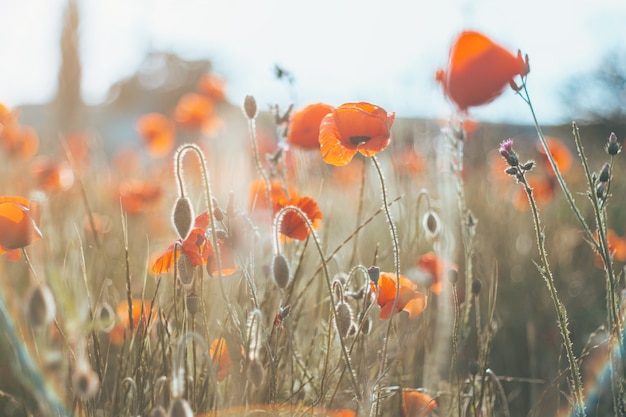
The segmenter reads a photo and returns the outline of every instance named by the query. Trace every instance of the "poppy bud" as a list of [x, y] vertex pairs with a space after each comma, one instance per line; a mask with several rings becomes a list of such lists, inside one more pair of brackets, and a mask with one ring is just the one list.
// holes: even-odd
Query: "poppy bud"
[[248, 363], [247, 372], [247, 376], [249, 381], [257, 388], [262, 384], [265, 374], [265, 370], [260, 362], [256, 359], [255, 359]]
[[82, 366], [86, 369], [77, 369], [72, 376], [72, 386], [75, 394], [81, 399], [86, 400], [94, 397], [97, 393], [100, 387], [100, 383], [98, 375], [88, 366]]
[[200, 307], [200, 298], [198, 294], [194, 292], [192, 292], [187, 295], [186, 300], [186, 307], [188, 312], [193, 316], [199, 311]]
[[115, 313], [112, 308], [110, 304], [105, 302], [99, 308], [97, 316], [100, 323], [100, 330], [101, 330], [107, 333], [111, 331], [115, 324]]
[[431, 239], [435, 239], [439, 236], [440, 232], [440, 220], [436, 212], [429, 210], [423, 218], [423, 227], [427, 234], [427, 237]]
[[371, 281], [376, 284], [378, 283], [380, 276], [380, 268], [376, 266], [371, 266], [368, 270], [368, 274]]
[[607, 182], [609, 179], [609, 175], [610, 165], [607, 163], [605, 163], [600, 173], [598, 180], [599, 181], [603, 183]]
[[176, 398], [170, 405], [168, 413], [168, 417], [193, 417], [194, 415], [189, 404], [186, 400], [181, 398]]
[[193, 283], [194, 275], [194, 267], [191, 261], [188, 256], [181, 252], [177, 261], [178, 275], [179, 280], [183, 286], [188, 287]]
[[448, 280], [451, 284], [455, 285], [458, 281], [459, 275], [457, 270], [453, 268], [448, 271]]
[[185, 197], [179, 197], [177, 200], [173, 211], [172, 218], [174, 226], [179, 236], [183, 240], [187, 238], [191, 230], [192, 223], [194, 216], [193, 209], [191, 203], [189, 199]]
[[274, 259], [273, 264], [273, 277], [275, 282], [278, 287], [282, 289], [286, 288], [289, 283], [290, 279], [290, 275], [289, 266], [286, 259], [282, 254], [278, 254]]
[[244, 111], [249, 120], [254, 120], [257, 114], [257, 105], [256, 101], [254, 97], [250, 95], [247, 95], [244, 100], [244, 106], [243, 104]]
[[606, 152], [610, 155], [617, 155], [621, 150], [621, 145], [617, 142], [617, 138], [616, 133], [612, 132], [609, 137], [608, 142], [606, 146]]
[[480, 365], [478, 361], [476, 360], [472, 360], [469, 364], [468, 368], [471, 375], [476, 376], [480, 371]]
[[149, 417], [167, 417], [167, 411], [160, 405], [158, 405], [151, 410], [148, 416]]
[[472, 282], [471, 286], [471, 290], [472, 294], [477, 295], [479, 294], [482, 288], [482, 282], [478, 279], [474, 279]]
[[213, 198], [212, 205], [213, 203], [213, 213], [216, 221], [221, 222], [224, 218], [224, 214], [223, 212], [220, 208], [216, 199]]
[[349, 305], [345, 302], [341, 302], [336, 305], [336, 323], [339, 334], [344, 338], [348, 336], [352, 322], [352, 311]]
[[50, 323], [54, 318], [56, 314], [56, 306], [53, 294], [47, 286], [38, 285], [31, 288], [26, 298], [26, 316], [30, 324], [35, 327], [41, 327]]
[[364, 321], [363, 319], [364, 315], [364, 311], [359, 314], [359, 322], [363, 321], [363, 324], [361, 330], [362, 334], [366, 335], [369, 334], [371, 327], [371, 321], [368, 316]]

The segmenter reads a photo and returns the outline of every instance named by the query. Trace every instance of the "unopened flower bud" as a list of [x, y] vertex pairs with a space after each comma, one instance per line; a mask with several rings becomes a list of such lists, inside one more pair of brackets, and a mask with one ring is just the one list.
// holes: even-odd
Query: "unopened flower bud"
[[100, 324], [99, 329], [107, 333], [111, 331], [115, 324], [115, 313], [113, 309], [109, 303], [105, 302], [99, 308], [97, 313], [97, 317]]
[[476, 376], [480, 371], [480, 365], [478, 361], [476, 360], [471, 360], [468, 367], [471, 374], [471, 375]]
[[378, 283], [380, 276], [380, 268], [376, 266], [371, 266], [368, 270], [368, 274], [371, 281], [376, 284]]
[[423, 227], [426, 232], [428, 238], [432, 239], [436, 239], [439, 235], [441, 230], [440, 226], [441, 222], [436, 212], [430, 210], [423, 216]]
[[190, 232], [194, 216], [193, 209], [191, 203], [189, 199], [185, 197], [179, 197], [176, 202], [174, 208], [172, 216], [173, 223], [176, 230], [179, 236], [183, 240], [187, 238]]
[[517, 167], [507, 167], [509, 168], [505, 169], [505, 173], [512, 176], [518, 176], [519, 172], [519, 168]]
[[289, 283], [290, 279], [290, 273], [289, 266], [286, 259], [282, 254], [278, 254], [274, 259], [272, 268], [273, 272], [273, 277], [275, 282], [278, 287], [282, 289], [286, 288]]
[[369, 334], [369, 333], [371, 329], [371, 322], [369, 318], [370, 317], [366, 317], [364, 321], [363, 317], [364, 319], [364, 312], [359, 313], [359, 322], [363, 321], [363, 323], [361, 329], [361, 333], [365, 335]]
[[177, 260], [178, 278], [183, 286], [188, 287], [192, 285], [194, 277], [194, 270], [195, 268], [192, 263], [188, 256], [181, 252]]
[[257, 114], [257, 104], [255, 98], [251, 95], [247, 95], [244, 100], [244, 106], [243, 104], [244, 111], [247, 117], [251, 120], [255, 119], [255, 118]]
[[193, 412], [189, 404], [186, 400], [181, 398], [177, 398], [171, 403], [169, 409], [168, 413], [168, 417], [193, 417]]
[[602, 169], [598, 178], [598, 182], [599, 181], [603, 183], [607, 182], [609, 179], [609, 177], [610, 165], [607, 163], [606, 162]]
[[451, 268], [448, 272], [448, 281], [453, 285], [457, 283], [459, 277], [458, 270], [454, 268]]
[[523, 170], [528, 171], [530, 171], [534, 166], [535, 162], [531, 160], [523, 164], [522, 165]]
[[601, 182], [597, 184], [596, 189], [596, 195], [598, 199], [603, 200], [606, 198], [606, 188], [605, 183]]
[[606, 152], [610, 155], [617, 155], [621, 150], [621, 145], [618, 143], [616, 133], [612, 132], [609, 137], [608, 142], [606, 146]]
[[481, 292], [482, 286], [482, 282], [478, 279], [474, 279], [472, 282], [471, 286], [471, 290], [472, 294], [477, 295]]
[[216, 199], [213, 198], [212, 202], [213, 208], [213, 214], [215, 218], [218, 222], [221, 222], [224, 218], [224, 214], [222, 210], [220, 208]]
[[249, 381], [257, 388], [262, 384], [265, 374], [265, 370], [260, 362], [256, 358], [248, 363], [247, 372], [247, 376]]
[[92, 398], [96, 395], [100, 387], [100, 381], [98, 375], [88, 366], [83, 366], [84, 369], [77, 369], [72, 376], [72, 387], [76, 396], [84, 400]]
[[199, 312], [200, 308], [200, 297], [197, 293], [193, 292], [192, 292], [187, 295], [186, 300], [186, 307], [188, 312], [193, 316]]
[[47, 325], [52, 322], [56, 314], [56, 305], [53, 294], [47, 286], [41, 285], [36, 285], [31, 288], [26, 297], [26, 316], [30, 324], [34, 327], [42, 327]]
[[344, 338], [348, 336], [352, 322], [352, 311], [349, 305], [345, 302], [341, 302], [336, 305], [336, 323], [339, 334]]

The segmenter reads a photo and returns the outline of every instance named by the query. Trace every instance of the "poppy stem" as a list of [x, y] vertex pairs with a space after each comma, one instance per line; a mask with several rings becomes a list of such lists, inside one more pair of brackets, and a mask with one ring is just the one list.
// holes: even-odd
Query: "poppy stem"
[[266, 191], [266, 195], [268, 203], [268, 209], [270, 217], [270, 225], [272, 221], [273, 211], [273, 206], [271, 198], [271, 187], [270, 180], [268, 176], [261, 163], [260, 158], [258, 147], [256, 139], [256, 130], [255, 119], [248, 118], [248, 126], [250, 137], [252, 144], [254, 157], [256, 168], [265, 183]]
[[[400, 291], [400, 270], [399, 245], [396, 228], [390, 213], [386, 185], [382, 170], [376, 156], [372, 156], [371, 159], [378, 175], [380, 181], [383, 206], [391, 235], [392, 241], [393, 255], [396, 280], [396, 290], [387, 328], [383, 343], [381, 359], [377, 378], [382, 379], [384, 373], [387, 366], [388, 354], [388, 343], [391, 332], [392, 320], [396, 312], [398, 304]], [[377, 392], [375, 401], [374, 416], [379, 416], [380, 410], [381, 395]]]

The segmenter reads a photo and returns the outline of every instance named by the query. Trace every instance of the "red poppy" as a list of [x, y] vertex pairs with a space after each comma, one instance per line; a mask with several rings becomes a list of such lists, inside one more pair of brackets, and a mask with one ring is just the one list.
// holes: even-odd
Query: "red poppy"
[[524, 61], [519, 51], [517, 57], [482, 34], [474, 31], [464, 31], [456, 39], [450, 51], [447, 70], [437, 70], [436, 78], [443, 86], [445, 95], [449, 97], [461, 111], [466, 111], [469, 107], [478, 106], [489, 103], [500, 95], [504, 89], [517, 75], [524, 76], [528, 73], [528, 63]]
[[226, 96], [225, 89], [226, 82], [223, 78], [211, 73], [207, 73], [202, 75], [198, 83], [198, 91], [203, 95], [214, 101], [221, 101], [225, 100]]
[[289, 125], [287, 140], [290, 144], [305, 149], [320, 149], [320, 144], [319, 139], [320, 125], [323, 118], [332, 111], [332, 106], [321, 103], [315, 103], [307, 106], [301, 110], [292, 113]]
[[193, 129], [202, 129], [206, 127], [207, 123], [211, 123], [211, 120], [214, 116], [214, 105], [212, 100], [204, 96], [193, 93], [189, 93], [180, 98], [175, 110], [175, 118], [176, 122], [185, 127]]
[[[256, 211], [267, 210], [269, 205], [267, 199], [267, 189], [265, 181], [262, 179], [258, 179], [251, 184], [250, 191], [249, 209]], [[281, 208], [278, 203], [283, 200], [295, 200], [298, 196], [297, 192], [292, 187], [284, 188], [279, 181], [270, 181], [270, 197], [272, 201], [272, 213], [274, 214]]]
[[158, 200], [161, 196], [161, 188], [158, 184], [146, 181], [133, 180], [122, 183], [119, 188], [119, 196], [123, 209], [130, 214], [138, 214], [143, 212]]
[[74, 184], [74, 174], [70, 166], [65, 161], [58, 161], [45, 157], [38, 157], [31, 165], [31, 172], [35, 180], [37, 187], [48, 193], [67, 190]]
[[117, 320], [116, 324], [109, 333], [109, 338], [112, 343], [118, 345], [122, 344], [126, 330], [134, 331], [140, 324], [144, 330], [150, 319], [154, 316], [155, 312], [154, 310], [150, 310], [151, 303], [148, 301], [143, 301], [139, 299], [132, 299], [131, 304], [132, 328], [129, 316], [128, 300], [124, 300], [119, 303], [116, 310]]
[[[572, 153], [568, 147], [559, 139], [552, 137], [546, 137], [546, 141], [550, 152], [561, 174], [565, 175], [570, 169], [573, 163], [573, 158]], [[542, 159], [547, 167], [548, 173], [552, 176], [556, 176], [549, 161], [544, 148], [540, 142], [537, 142], [537, 148], [540, 152], [542, 156]]]
[[150, 270], [155, 274], [167, 273], [174, 264], [174, 260], [180, 257], [181, 252], [187, 256], [193, 266], [205, 265], [212, 250], [210, 244], [205, 235], [206, 230], [210, 220], [207, 212], [205, 211], [197, 216], [194, 223], [194, 227], [185, 240], [178, 239], [168, 247], [164, 253], [156, 259]]
[[[42, 235], [37, 225], [36, 218], [37, 218], [36, 207], [25, 198], [12, 196], [0, 196], [0, 235], [0, 254], [14, 250], [23, 248], [40, 239]], [[17, 254], [13, 253], [9, 254], [14, 258]]]
[[[299, 214], [292, 210], [290, 210], [283, 215], [280, 227], [280, 233], [287, 237], [298, 240], [305, 240], [309, 234], [309, 230], [306, 224]], [[323, 216], [316, 201], [309, 197], [301, 197], [289, 200], [281, 200], [277, 202], [279, 209], [288, 206], [295, 206], [305, 213], [307, 217], [314, 227], [317, 228]]]
[[[414, 318], [425, 310], [427, 303], [427, 296], [423, 293], [417, 290], [417, 285], [405, 276], [400, 275], [400, 290], [396, 307], [396, 313], [403, 310], [408, 312], [410, 318]], [[396, 293], [397, 280], [395, 274], [391, 273], [381, 272], [378, 282], [378, 287], [377, 302], [381, 309], [380, 316], [380, 320], [388, 320], [391, 316], [392, 310]], [[372, 291], [376, 291], [376, 286], [373, 282], [371, 286]]]
[[403, 389], [402, 394], [402, 417], [426, 417], [437, 405], [436, 401], [432, 397], [425, 393], [414, 390], [407, 389]]
[[136, 128], [138, 132], [145, 144], [147, 152], [154, 158], [159, 158], [168, 155], [174, 146], [175, 142], [175, 123], [162, 114], [156, 113], [150, 113], [141, 117], [136, 124]]
[[457, 266], [440, 258], [433, 252], [428, 252], [420, 257], [417, 262], [417, 266], [424, 272], [428, 274], [432, 278], [432, 282], [429, 288], [434, 294], [440, 294], [443, 286], [443, 280], [445, 275], [452, 270], [457, 270]]
[[210, 355], [214, 363], [217, 367], [217, 382], [219, 383], [223, 381], [232, 371], [232, 361], [229, 353], [227, 347], [226, 342], [224, 338], [214, 339], [210, 346]]
[[339, 166], [347, 165], [358, 151], [365, 156], [370, 157], [385, 149], [390, 141], [390, 130], [395, 118], [395, 113], [388, 113], [382, 108], [369, 103], [362, 102], [358, 103], [346, 103], [334, 109], [321, 120], [319, 141], [323, 159], [326, 163]]

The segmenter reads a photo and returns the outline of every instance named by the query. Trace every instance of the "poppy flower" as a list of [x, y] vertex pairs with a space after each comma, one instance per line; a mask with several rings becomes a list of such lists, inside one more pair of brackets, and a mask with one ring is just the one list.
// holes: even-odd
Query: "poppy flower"
[[429, 275], [432, 279], [432, 282], [429, 288], [434, 294], [440, 294], [443, 286], [443, 279], [445, 274], [452, 270], [457, 270], [457, 266], [440, 258], [433, 252], [428, 252], [420, 257], [417, 262], [418, 268]]
[[210, 355], [213, 361], [217, 368], [217, 382], [219, 383], [223, 381], [232, 371], [232, 361], [229, 353], [227, 347], [226, 342], [224, 338], [214, 339], [210, 346]]
[[[573, 158], [572, 153], [568, 147], [559, 139], [552, 137], [546, 137], [546, 141], [550, 152], [561, 174], [565, 175], [570, 169], [573, 163]], [[537, 141], [537, 149], [541, 152], [542, 159], [548, 168], [548, 173], [554, 177], [555, 175], [545, 150], [541, 143]]]
[[214, 116], [214, 105], [212, 100], [199, 94], [193, 93], [189, 93], [181, 97], [175, 109], [175, 120], [182, 126], [192, 129], [203, 129], [208, 122], [209, 124]]
[[124, 340], [124, 335], [126, 330], [134, 331], [139, 325], [143, 326], [140, 328], [144, 330], [148, 323], [154, 315], [155, 311], [150, 309], [151, 305], [150, 301], [143, 301], [139, 299], [132, 299], [131, 304], [132, 328], [129, 316], [128, 300], [124, 300], [119, 303], [116, 310], [117, 322], [109, 333], [109, 338], [112, 343], [116, 345], [121, 345]]
[[141, 117], [136, 124], [136, 128], [143, 141], [150, 156], [154, 158], [159, 158], [168, 155], [174, 146], [175, 142], [175, 124], [170, 119], [163, 115], [158, 113], [150, 113]]
[[321, 103], [317, 103], [309, 105], [298, 111], [292, 113], [289, 124], [289, 128], [287, 136], [287, 142], [294, 146], [306, 149], [320, 149], [320, 144], [319, 139], [320, 125], [323, 118], [332, 111], [332, 106]]
[[[290, 210], [283, 215], [280, 227], [280, 233], [284, 236], [297, 240], [305, 240], [309, 234], [309, 230], [304, 220], [295, 211]], [[309, 197], [301, 197], [289, 200], [281, 200], [277, 202], [279, 209], [288, 206], [293, 206], [297, 207], [304, 212], [307, 217], [314, 227], [317, 228], [323, 216], [316, 201]]]
[[167, 273], [174, 264], [175, 259], [179, 259], [181, 252], [187, 256], [192, 266], [199, 266], [207, 263], [211, 248], [209, 248], [210, 244], [205, 235], [205, 233], [210, 221], [208, 213], [205, 211], [196, 217], [193, 228], [184, 240], [178, 239], [168, 247], [164, 253], [156, 259], [150, 270], [155, 274]]
[[[235, 260], [235, 252], [233, 247], [223, 239], [218, 239], [217, 244], [219, 247], [220, 257], [221, 275], [226, 276], [234, 274], [238, 270], [238, 266]], [[206, 244], [208, 252], [206, 256], [207, 271], [211, 277], [218, 274], [217, 259], [211, 243], [207, 240]]]
[[[265, 181], [262, 179], [258, 179], [251, 184], [249, 206], [250, 210], [258, 211], [267, 210], [269, 206], [267, 199], [267, 189]], [[279, 201], [284, 200], [297, 199], [298, 196], [296, 190], [290, 187], [284, 188], [280, 182], [272, 180], [270, 183], [270, 197], [272, 201], [272, 213], [274, 214], [281, 208], [278, 203]]]
[[37, 152], [39, 147], [39, 138], [35, 129], [29, 126], [23, 126], [16, 123], [4, 125], [0, 132], [0, 146], [4, 149], [6, 153], [12, 157], [23, 161], [27, 161], [33, 158]]
[[[400, 290], [396, 307], [396, 313], [403, 310], [408, 312], [410, 318], [414, 318], [425, 310], [427, 303], [427, 296], [423, 293], [417, 290], [417, 285], [405, 276], [400, 275]], [[380, 316], [380, 320], [386, 320], [391, 317], [396, 291], [397, 282], [395, 274], [391, 273], [381, 272], [378, 283], [377, 303], [381, 309]], [[372, 282], [371, 291], [376, 292], [376, 285]]]
[[143, 212], [158, 200], [161, 196], [161, 188], [158, 184], [146, 181], [131, 180], [133, 181], [127, 181], [121, 184], [118, 191], [122, 207], [128, 214], [138, 214]]
[[38, 188], [48, 193], [68, 190], [74, 184], [74, 174], [70, 166], [64, 161], [59, 161], [44, 157], [39, 157], [31, 163], [31, 172], [34, 178]]
[[226, 96], [225, 89], [226, 81], [221, 77], [211, 73], [207, 73], [202, 75], [198, 83], [197, 90], [203, 95], [212, 100], [217, 101], [221, 101], [225, 100]]
[[489, 103], [500, 95], [504, 89], [517, 75], [524, 76], [529, 72], [528, 64], [522, 57], [520, 51], [516, 56], [481, 33], [473, 31], [463, 31], [457, 38], [451, 47], [447, 70], [437, 70], [436, 80], [442, 83], [445, 95], [451, 99], [461, 111], [465, 112], [469, 107], [478, 106]]
[[319, 141], [323, 159], [326, 163], [339, 166], [343, 166], [349, 163], [357, 152], [369, 157], [373, 156], [387, 147], [390, 142], [390, 130], [395, 118], [395, 113], [388, 113], [381, 107], [365, 102], [347, 103], [335, 108], [323, 118], [320, 127]]
[[437, 405], [436, 401], [432, 397], [425, 393], [414, 390], [407, 389], [403, 389], [402, 394], [402, 417], [426, 417]]
[[[0, 254], [14, 250], [23, 248], [40, 239], [42, 235], [36, 223], [36, 207], [23, 197], [9, 196], [0, 196], [0, 231]], [[10, 255], [15, 258], [15, 252]]]

